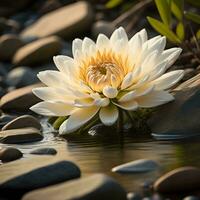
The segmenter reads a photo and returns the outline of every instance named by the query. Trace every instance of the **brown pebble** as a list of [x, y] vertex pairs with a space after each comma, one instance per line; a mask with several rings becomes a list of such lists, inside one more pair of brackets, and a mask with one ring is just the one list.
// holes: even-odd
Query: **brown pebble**
[[2, 129], [3, 130], [17, 129], [20, 128], [32, 127], [37, 129], [39, 130], [41, 129], [41, 125], [39, 121], [34, 117], [30, 115], [25, 115], [18, 117], [15, 119], [6, 124]]
[[155, 182], [153, 187], [155, 191], [163, 193], [170, 193], [175, 192], [190, 191], [195, 190], [200, 188], [200, 169], [195, 167], [183, 167], [171, 171], [167, 173], [162, 176]]
[[0, 150], [0, 159], [3, 163], [13, 161], [18, 159], [22, 157], [23, 155], [21, 151], [15, 148], [9, 147], [8, 148], [4, 148]]

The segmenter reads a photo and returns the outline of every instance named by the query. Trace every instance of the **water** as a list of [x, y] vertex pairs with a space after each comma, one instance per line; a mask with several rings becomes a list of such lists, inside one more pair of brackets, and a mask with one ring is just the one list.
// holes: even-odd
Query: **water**
[[[71, 160], [78, 164], [82, 172], [82, 176], [87, 176], [96, 173], [104, 173], [113, 177], [121, 183], [125, 187], [127, 191], [134, 191], [140, 192], [142, 189], [141, 185], [145, 182], [153, 181], [164, 173], [181, 166], [200, 166], [200, 149], [199, 140], [186, 140], [177, 142], [161, 141], [157, 141], [149, 136], [145, 135], [140, 137], [132, 135], [132, 137], [124, 137], [123, 144], [116, 140], [107, 137], [81, 136], [72, 138], [67, 141], [57, 137], [56, 138], [52, 128], [43, 123], [44, 127], [44, 134], [45, 138], [43, 141], [32, 144], [16, 145], [16, 147], [22, 150], [25, 158], [30, 157], [29, 152], [35, 148], [42, 147], [53, 147], [57, 149], [59, 153], [66, 155], [66, 159]], [[138, 159], [144, 159], [142, 158], [152, 159], [160, 164], [160, 168], [157, 170], [152, 172], [136, 174], [119, 174], [111, 172], [111, 169], [115, 166]]]

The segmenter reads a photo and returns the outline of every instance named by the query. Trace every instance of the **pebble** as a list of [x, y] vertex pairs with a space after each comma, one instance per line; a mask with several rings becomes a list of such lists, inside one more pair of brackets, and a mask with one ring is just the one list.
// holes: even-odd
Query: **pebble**
[[184, 198], [182, 199], [184, 200], [200, 200], [200, 198], [196, 196], [188, 196]]
[[158, 164], [155, 161], [147, 159], [141, 159], [137, 160], [120, 165], [113, 168], [112, 167], [112, 172], [125, 173], [136, 173], [147, 172], [155, 170], [158, 168]]
[[0, 1], [1, 12], [1, 16], [9, 16], [22, 9], [26, 7], [31, 1], [32, 0], [18, 0], [17, 3], [15, 1], [11, 0], [7, 0], [5, 1]]
[[[15, 32], [19, 31], [20, 26], [19, 23], [18, 24], [15, 20], [9, 19], [3, 18], [5, 17], [0, 17], [0, 34], [3, 33], [11, 32]], [[1, 12], [0, 15], [2, 16], [2, 9], [1, 8]], [[1, 4], [1, 0], [0, 2]], [[2, 8], [1, 5], [0, 6]]]
[[25, 67], [21, 66], [23, 67], [18, 67], [14, 69], [9, 72], [6, 78], [6, 82], [8, 86], [14, 86], [16, 88], [24, 87], [35, 83], [38, 82], [37, 74], [29, 67]]
[[38, 5], [38, 13], [42, 14], [42, 15], [46, 13], [50, 12], [57, 9], [61, 7], [62, 5], [61, 1], [57, 0], [48, 0], [50, 1], [45, 1]]
[[11, 144], [28, 143], [39, 141], [40, 141], [44, 138], [43, 137], [39, 130], [34, 128], [23, 128], [19, 129], [16, 129], [0, 131], [0, 143]]
[[11, 60], [17, 50], [24, 45], [24, 44], [18, 36], [13, 34], [6, 34], [0, 37], [0, 59], [6, 61]]
[[44, 155], [56, 155], [57, 153], [57, 151], [53, 148], [39, 148], [37, 149], [36, 149], [30, 152], [31, 154]]
[[139, 194], [131, 192], [127, 194], [127, 200], [141, 200], [142, 198]]
[[[79, 1], [81, 2], [74, 3], [55, 10], [56, 11], [49, 12], [48, 14], [44, 15], [37, 21], [22, 32], [22, 37], [33, 36], [42, 37], [46, 37], [52, 35], [56, 35], [61, 37], [65, 39], [69, 38], [73, 38], [76, 36], [73, 34], [79, 34], [89, 29], [92, 23], [94, 16], [93, 10], [90, 4], [86, 1]], [[73, 14], [76, 13], [75, 15]]]
[[193, 87], [197, 87], [197, 89], [200, 85], [200, 73], [197, 74], [197, 75], [186, 81], [182, 83], [173, 90], [176, 91], [187, 90]]
[[[18, 194], [20, 197], [26, 192], [39, 188], [59, 183], [76, 178], [80, 177], [80, 170], [78, 166], [72, 162], [67, 160], [56, 157], [48, 156], [44, 156], [40, 157], [35, 157], [24, 159], [19, 160], [4, 164], [0, 168], [0, 187], [1, 195], [9, 196], [13, 197], [14, 196], [17, 200], [22, 198], [16, 198]], [[12, 191], [11, 193], [7, 191]]]
[[[8, 70], [6, 65], [4, 63], [0, 63], [0, 75], [3, 79], [4, 82], [4, 77], [7, 76], [7, 70]], [[2, 82], [2, 81], [1, 80], [1, 82]], [[2, 84], [1, 85], [2, 87]]]
[[185, 81], [195, 76], [196, 74], [196, 70], [193, 68], [186, 68], [188, 69], [184, 69], [184, 76], [182, 80], [183, 81]]
[[[165, 200], [163, 199], [165, 198], [161, 198], [163, 197], [157, 193], [155, 193], [151, 196], [151, 200]], [[166, 200], [171, 200], [169, 199], [165, 199]]]
[[15, 90], [8, 93], [1, 98], [1, 100], [0, 105], [2, 110], [8, 112], [10, 111], [15, 112], [13, 111], [25, 112], [29, 111], [29, 108], [35, 104], [41, 101], [40, 99], [35, 96], [32, 92], [32, 89], [36, 87], [40, 87], [43, 85], [39, 84], [33, 84], [35, 85], [28, 86], [21, 88]]
[[[152, 131], [154, 137], [159, 140], [175, 140], [187, 138], [192, 137], [200, 136], [200, 125], [199, 121], [200, 115], [199, 109], [200, 105], [200, 84], [190, 88], [180, 90], [176, 92], [174, 96], [175, 100], [156, 109], [153, 115], [148, 119], [148, 124]], [[165, 116], [164, 118], [161, 116]]]
[[92, 33], [93, 37], [97, 38], [100, 33], [104, 34], [108, 37], [110, 37], [112, 33], [115, 29], [115, 28], [112, 24], [112, 23], [105, 21], [98, 21], [94, 23], [92, 27]]
[[16, 53], [13, 58], [13, 64], [16, 65], [34, 65], [40, 63], [42, 63], [51, 59], [52, 59], [52, 57], [60, 52], [62, 47], [62, 43], [58, 36], [52, 36], [50, 37], [48, 37], [37, 40], [26, 45], [19, 49]]
[[81, 200], [127, 200], [125, 190], [113, 179], [105, 175], [99, 174], [97, 174], [92, 176], [83, 178], [76, 180], [71, 181], [52, 186], [46, 188], [33, 191], [32, 191], [24, 196], [22, 200], [36, 200], [40, 199], [57, 200], [74, 200], [72, 199]]
[[97, 124], [93, 126], [88, 130], [88, 134], [92, 136], [101, 136], [110, 137], [108, 136], [112, 137], [117, 138], [113, 136], [116, 136], [115, 128], [111, 126], [108, 127], [101, 123], [98, 124]]
[[182, 192], [188, 191], [192, 191], [200, 188], [200, 169], [195, 167], [183, 167], [171, 171], [165, 174], [158, 179], [154, 184], [154, 190], [163, 193]]
[[10, 115], [6, 114], [3, 114], [0, 118], [0, 128], [1, 128], [11, 121], [17, 117], [15, 116]]
[[3, 163], [13, 161], [18, 159], [22, 157], [23, 155], [21, 151], [15, 148], [9, 147], [5, 148], [0, 149], [0, 159]]
[[39, 130], [41, 129], [41, 125], [39, 121], [36, 119], [38, 118], [36, 118], [31, 115], [23, 115], [21, 116], [16, 118], [5, 125], [2, 129], [3, 130], [17, 129], [22, 128], [32, 127], [37, 129]]
[[150, 190], [152, 188], [153, 184], [153, 180], [145, 180], [141, 185], [141, 187], [145, 190]]

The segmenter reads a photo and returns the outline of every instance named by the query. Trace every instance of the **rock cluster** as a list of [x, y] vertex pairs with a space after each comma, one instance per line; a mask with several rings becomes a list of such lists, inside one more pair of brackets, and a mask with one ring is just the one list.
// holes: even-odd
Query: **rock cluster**
[[[42, 101], [31, 92], [34, 87], [43, 87], [36, 76], [38, 72], [46, 69], [51, 70], [55, 69], [52, 57], [59, 54], [71, 55], [71, 41], [78, 36], [81, 38], [90, 35], [94, 40], [100, 32], [109, 37], [121, 19], [114, 20], [115, 24], [107, 20], [114, 13], [98, 4], [94, 7], [93, 3], [98, 1], [51, 0], [45, 1], [20, 0], [0, 1], [0, 123], [0, 199], [7, 200], [38, 200], [42, 199], [55, 200], [139, 200], [146, 199], [158, 200], [163, 199], [160, 194], [189, 192], [190, 196], [185, 195], [184, 200], [194, 200], [199, 199], [193, 191], [200, 189], [200, 169], [196, 167], [184, 167], [175, 169], [163, 174], [162, 164], [152, 159], [145, 159], [133, 160], [130, 156], [130, 162], [124, 164], [119, 158], [118, 166], [113, 166], [110, 172], [113, 176], [120, 177], [128, 175], [132, 178], [149, 173], [153, 176], [151, 180], [144, 180], [143, 189], [151, 191], [152, 197], [147, 197], [143, 194], [127, 191], [114, 179], [104, 174], [97, 174], [81, 177], [81, 170], [75, 162], [70, 161], [67, 154], [61, 155], [60, 151], [53, 146], [42, 146], [45, 142], [44, 126], [39, 117], [34, 115], [29, 109], [32, 105]], [[175, 68], [184, 68], [185, 73], [182, 84], [174, 88], [175, 101], [155, 109], [148, 122], [154, 138], [160, 140], [175, 140], [200, 136], [200, 69], [195, 61], [191, 63], [187, 61], [192, 59], [191, 53], [181, 55], [182, 63], [176, 63]], [[106, 128], [100, 123], [90, 129], [89, 133], [92, 138], [100, 135], [100, 139], [116, 137], [114, 127]], [[153, 175], [159, 171], [163, 175], [157, 179]], [[134, 24], [129, 23], [128, 27], [129, 31]], [[106, 12], [106, 16], [102, 16], [102, 10]], [[140, 29], [144, 26], [143, 21]], [[51, 129], [50, 134], [55, 131]], [[24, 150], [28, 147], [29, 151]]]

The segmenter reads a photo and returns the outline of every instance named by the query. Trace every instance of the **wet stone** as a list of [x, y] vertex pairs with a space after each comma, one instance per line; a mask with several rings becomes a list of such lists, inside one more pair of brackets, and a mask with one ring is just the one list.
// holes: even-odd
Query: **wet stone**
[[131, 192], [127, 194], [127, 200], [141, 200], [142, 198], [139, 194]]
[[[155, 111], [148, 121], [149, 126], [152, 130], [152, 134], [156, 139], [161, 140], [172, 140], [183, 139], [191, 137], [196, 137], [200, 136], [200, 125], [199, 121], [200, 115], [199, 109], [200, 105], [200, 89], [199, 78], [194, 81], [188, 81], [188, 87], [185, 83], [185, 89], [176, 90], [175, 100], [171, 102], [160, 107], [155, 108]], [[195, 84], [193, 88], [191, 84]], [[198, 81], [198, 83], [194, 82]]]
[[13, 112], [17, 111], [21, 112], [25, 112], [29, 111], [29, 108], [35, 104], [41, 101], [40, 99], [35, 96], [32, 92], [32, 89], [36, 87], [40, 87], [43, 85], [39, 84], [35, 84], [33, 85], [17, 89], [10, 92], [4, 95], [1, 99], [1, 104], [0, 102], [1, 108], [2, 110], [8, 112]]
[[11, 86], [15, 86], [13, 87], [18, 88], [30, 85], [35, 83], [38, 82], [37, 76], [35, 72], [29, 67], [17, 67], [9, 72], [6, 78], [6, 81], [7, 85]]
[[200, 188], [200, 169], [195, 167], [183, 167], [171, 171], [165, 174], [158, 179], [154, 184], [154, 190], [163, 193], [169, 193], [187, 191], [192, 191]]
[[[4, 63], [0, 63], [0, 75], [2, 78], [4, 80], [3, 76], [4, 77], [7, 75], [7, 71], [8, 71], [7, 67]], [[1, 84], [2, 87], [2, 83], [1, 83]], [[4, 81], [2, 81], [1, 81], [2, 82]]]
[[2, 130], [8, 130], [13, 129], [26, 128], [31, 127], [35, 128], [39, 130], [41, 129], [41, 125], [39, 121], [34, 117], [30, 115], [23, 115], [21, 116], [16, 118], [8, 123], [4, 126], [3, 126]]
[[0, 59], [3, 60], [11, 60], [13, 56], [18, 49], [24, 45], [24, 44], [18, 36], [11, 34], [6, 34], [0, 37]]
[[183, 81], [185, 81], [195, 76], [196, 74], [196, 70], [193, 68], [186, 68], [188, 69], [184, 69], [184, 76], [182, 80]]
[[97, 124], [93, 126], [89, 129], [88, 134], [92, 136], [107, 136], [105, 137], [116, 135], [116, 131], [114, 127], [110, 126], [109, 127], [104, 125], [105, 124], [100, 123], [98, 124]]
[[21, 151], [15, 148], [7, 147], [9, 148], [4, 148], [0, 149], [0, 158], [1, 162], [4, 162], [2, 163], [13, 161], [18, 159], [22, 157], [23, 155]]
[[43, 137], [39, 130], [34, 128], [23, 128], [19, 129], [5, 130], [0, 132], [0, 141], [1, 143], [10, 144], [29, 143], [39, 141], [40, 141], [44, 138]]
[[62, 47], [62, 44], [60, 38], [56, 36], [50, 36], [52, 37], [43, 38], [28, 44], [19, 49], [15, 54], [13, 58], [13, 64], [16, 65], [33, 65], [44, 62], [49, 60], [55, 55], [59, 53]]
[[10, 115], [6, 114], [3, 114], [0, 118], [0, 128], [1, 128], [5, 125], [17, 117], [15, 116]]
[[[161, 198], [163, 197], [159, 194], [156, 193], [151, 196], [151, 200], [163, 200], [165, 198]], [[169, 200], [169, 199], [168, 198], [168, 200]]]
[[105, 21], [101, 20], [103, 21], [98, 21], [93, 24], [92, 29], [92, 33], [95, 38], [98, 37], [99, 34], [102, 33], [109, 37], [110, 37], [112, 33], [115, 29], [115, 28], [112, 24], [112, 23]]
[[18, 11], [26, 7], [31, 1], [32, 0], [18, 0], [17, 3], [15, 1], [11, 0], [8, 0], [4, 1], [0, 1], [0, 5], [1, 9], [0, 12], [0, 16], [8, 16], [12, 15]]
[[[71, 4], [55, 10], [55, 11], [50, 12], [43, 16], [33, 24], [25, 29], [22, 33], [22, 37], [32, 36], [36, 36], [40, 38], [42, 37], [46, 37], [52, 35], [56, 35], [66, 39], [67, 38], [71, 38], [75, 36], [74, 34], [79, 34], [83, 32], [88, 30], [92, 23], [94, 14], [91, 5], [86, 1], [79, 1], [79, 2]], [[73, 14], [76, 13], [76, 15]]]
[[[24, 196], [22, 200], [36, 200], [41, 199], [56, 200], [54, 199], [61, 200], [74, 200], [72, 199], [81, 200], [107, 200], [111, 199], [116, 200], [127, 200], [125, 190], [113, 179], [105, 175], [99, 174], [91, 176], [68, 182], [63, 183], [53, 186], [38, 190], [32, 191]], [[77, 188], [76, 192], [75, 193], [74, 189]]]
[[57, 151], [53, 148], [38, 148], [40, 149], [36, 149], [30, 152], [31, 154], [44, 155], [56, 155], [57, 153]]
[[145, 180], [141, 185], [141, 186], [144, 190], [148, 190], [152, 189], [153, 184], [153, 180]]
[[188, 196], [184, 198], [182, 199], [184, 200], [199, 200], [200, 198], [196, 196]]
[[112, 172], [125, 173], [138, 173], [152, 171], [157, 169], [158, 168], [158, 164], [155, 161], [146, 159], [139, 159], [141, 160], [137, 160], [120, 165], [113, 168], [112, 167]]
[[25, 193], [32, 190], [63, 182], [69, 180], [80, 177], [80, 170], [77, 165], [72, 162], [65, 160], [61, 158], [49, 156], [43, 156], [41, 157], [34, 157], [11, 162], [0, 166], [0, 192], [1, 196], [5, 196], [9, 199], [13, 199], [13, 197], [19, 197], [18, 200]]

